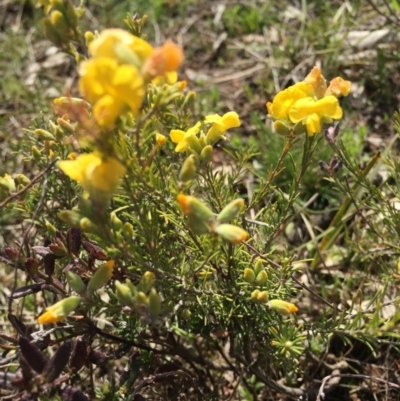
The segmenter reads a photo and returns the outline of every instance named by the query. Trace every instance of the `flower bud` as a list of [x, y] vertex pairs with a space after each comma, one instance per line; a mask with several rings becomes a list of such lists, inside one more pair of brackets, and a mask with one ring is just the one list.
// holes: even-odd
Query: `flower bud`
[[57, 118], [57, 123], [67, 131], [72, 134], [75, 133], [75, 126], [73, 125], [69, 122], [63, 118]]
[[82, 280], [80, 276], [69, 270], [69, 271], [66, 272], [66, 278], [70, 288], [74, 291], [83, 296], [86, 292], [86, 286]]
[[143, 305], [144, 303], [144, 305], [148, 303], [148, 299], [145, 293], [141, 291], [138, 291], [136, 295], [136, 302]]
[[135, 304], [135, 300], [130, 289], [127, 285], [121, 283], [121, 282], [117, 280], [115, 281], [116, 291], [116, 295], [120, 303], [125, 306], [129, 306], [129, 307], [133, 308]]
[[185, 99], [183, 103], [182, 104], [182, 109], [189, 107], [194, 104], [196, 97], [196, 92], [192, 91], [189, 91], [187, 94]]
[[179, 194], [177, 198], [180, 205], [185, 215], [189, 217], [187, 223], [189, 227], [193, 232], [198, 235], [208, 233], [210, 230], [209, 226], [210, 222], [214, 219], [214, 213], [205, 205], [200, 201], [194, 197], [181, 194]]
[[255, 290], [251, 293], [251, 298], [252, 300], [257, 301], [258, 295], [260, 294], [260, 290], [257, 289]]
[[50, 244], [48, 247], [53, 254], [60, 257], [68, 256], [68, 252], [64, 245]]
[[122, 229], [123, 225], [123, 223], [117, 216], [115, 212], [113, 212], [110, 214], [111, 226], [114, 231], [118, 231]]
[[122, 231], [123, 237], [124, 235], [125, 240], [130, 240], [135, 236], [135, 232], [132, 224], [127, 222], [123, 225]]
[[167, 140], [166, 136], [159, 133], [156, 133], [156, 143], [160, 146], [164, 146], [166, 144]]
[[41, 153], [39, 149], [35, 146], [32, 146], [31, 150], [33, 159], [37, 162], [39, 162], [41, 159]]
[[264, 304], [268, 302], [268, 292], [266, 291], [262, 291], [258, 293], [257, 297], [257, 301], [263, 304]]
[[292, 134], [296, 136], [302, 135], [306, 133], [307, 131], [306, 127], [301, 121], [295, 125], [292, 131]]
[[202, 147], [200, 143], [199, 138], [195, 135], [189, 135], [189, 136], [185, 138], [187, 143], [188, 143], [189, 147], [192, 151], [196, 152], [196, 154], [200, 155], [202, 150]]
[[181, 169], [179, 177], [180, 181], [185, 182], [191, 180], [195, 177], [196, 173], [196, 156], [192, 154], [187, 157], [184, 162]]
[[55, 139], [53, 135], [50, 132], [43, 129], [35, 129], [34, 132], [35, 135], [39, 138], [43, 140], [53, 140]]
[[109, 260], [109, 261], [100, 265], [96, 271], [93, 275], [87, 286], [87, 294], [91, 294], [95, 291], [101, 288], [108, 282], [111, 277], [113, 273], [114, 264], [115, 264], [114, 260]]
[[79, 226], [83, 232], [89, 233], [93, 233], [95, 234], [99, 232], [98, 226], [92, 222], [89, 218], [85, 217], [83, 217], [79, 222]]
[[52, 237], [54, 237], [56, 234], [57, 230], [50, 222], [46, 220], [45, 224], [48, 234]]
[[57, 322], [61, 320], [70, 313], [76, 309], [80, 302], [81, 298], [77, 296], [73, 296], [66, 298], [47, 308], [45, 313], [41, 315], [38, 319], [38, 323], [41, 324], [53, 323]]
[[77, 28], [77, 25], [79, 21], [79, 16], [76, 9], [71, 1], [67, 1], [65, 5], [65, 17], [68, 24], [71, 28]]
[[286, 136], [290, 135], [291, 131], [289, 127], [283, 122], [278, 120], [273, 123], [273, 127], [275, 132], [280, 135], [285, 136]]
[[255, 275], [254, 271], [250, 268], [245, 268], [243, 273], [243, 277], [245, 281], [251, 284], [255, 281]]
[[43, 25], [44, 33], [47, 39], [58, 46], [62, 45], [65, 41], [65, 40], [55, 28], [50, 18], [44, 18], [43, 21]]
[[0, 177], [0, 188], [2, 188], [8, 192], [9, 193], [15, 192], [16, 188], [15, 182], [13, 178], [8, 174], [4, 174], [4, 176], [2, 177]]
[[52, 24], [56, 32], [58, 32], [61, 37], [69, 36], [68, 35], [68, 25], [66, 20], [61, 11], [56, 10], [51, 13], [50, 18]]
[[151, 314], [153, 317], [157, 317], [159, 315], [161, 308], [161, 299], [159, 295], [154, 288], [152, 288], [148, 296], [148, 302], [149, 310]]
[[151, 271], [146, 271], [142, 277], [141, 281], [140, 282], [137, 287], [138, 287], [138, 290], [143, 292], [146, 293], [153, 287], [155, 281], [155, 277], [154, 273], [150, 272]]
[[16, 179], [17, 183], [22, 185], [25, 186], [29, 184], [30, 183], [30, 179], [26, 176], [23, 174], [17, 174]]
[[200, 220], [207, 221], [214, 217], [214, 214], [209, 208], [196, 198], [191, 196], [187, 196], [183, 194], [179, 194], [177, 198], [182, 210], [185, 215], [196, 218]]
[[68, 226], [73, 227], [78, 227], [80, 224], [81, 216], [78, 212], [70, 210], [65, 210], [61, 211], [57, 214], [58, 218], [67, 224]]
[[229, 203], [228, 205], [224, 207], [222, 211], [218, 214], [217, 219], [218, 223], [227, 223], [237, 217], [241, 209], [243, 208], [244, 204], [244, 200], [240, 198], [238, 198]]
[[261, 270], [256, 277], [255, 282], [257, 285], [261, 285], [265, 284], [268, 280], [268, 275], [266, 271], [265, 270]]
[[211, 161], [212, 159], [213, 147], [210, 145], [206, 145], [202, 150], [200, 154], [200, 160], [205, 163], [207, 163]]
[[282, 314], [287, 315], [294, 313], [298, 311], [298, 309], [294, 304], [284, 301], [277, 299], [275, 299], [268, 302], [268, 307], [269, 305], [270, 309], [274, 310]]
[[254, 271], [257, 276], [264, 268], [264, 263], [263, 259], [259, 258], [256, 258], [254, 267]]
[[189, 309], [186, 308], [182, 310], [181, 315], [182, 319], [187, 320], [191, 317], [191, 313]]
[[239, 227], [229, 224], [219, 224], [215, 229], [215, 233], [216, 233], [226, 240], [234, 244], [238, 244], [248, 239], [249, 235], [246, 231]]
[[86, 46], [89, 47], [89, 44], [95, 39], [95, 35], [90, 31], [86, 31], [84, 35], [85, 41]]

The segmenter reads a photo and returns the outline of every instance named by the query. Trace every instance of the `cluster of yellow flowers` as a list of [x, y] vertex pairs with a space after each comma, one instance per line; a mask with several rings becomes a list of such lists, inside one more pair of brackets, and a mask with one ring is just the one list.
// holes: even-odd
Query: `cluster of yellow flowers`
[[[176, 81], [176, 71], [184, 58], [181, 48], [171, 42], [166, 42], [162, 47], [154, 48], [144, 40], [120, 29], [109, 29], [100, 33], [97, 38], [91, 38], [91, 33], [86, 34], [89, 45], [90, 58], [80, 64], [79, 69], [80, 77], [79, 88], [84, 98], [93, 106], [92, 115], [97, 124], [107, 130], [113, 127], [119, 117], [128, 112], [135, 116], [141, 107], [149, 83], [153, 80], [158, 81], [163, 77], [169, 82]], [[58, 162], [58, 166], [66, 175], [75, 180], [94, 198], [107, 198], [116, 190], [121, 177], [126, 173], [126, 167], [119, 161], [111, 155], [97, 151]]]
[[90, 59], [81, 63], [79, 70], [81, 76], [79, 86], [81, 93], [93, 106], [93, 115], [99, 125], [108, 127], [113, 126], [117, 118], [127, 111], [131, 111], [135, 115], [142, 104], [146, 91], [147, 84], [153, 79], [175, 71], [178, 69], [183, 59], [183, 54], [180, 47], [168, 41], [162, 47], [154, 49], [149, 43], [121, 29], [107, 29], [89, 43], [89, 49]]
[[277, 133], [283, 135], [293, 135], [305, 133], [312, 136], [321, 132], [323, 123], [332, 123], [333, 120], [338, 120], [342, 118], [343, 112], [339, 104], [338, 98], [342, 96], [347, 96], [350, 91], [351, 83], [339, 77], [334, 78], [328, 86], [319, 68], [314, 67], [307, 77], [301, 82], [297, 83], [278, 93], [275, 97], [273, 101], [266, 104], [269, 116], [274, 122], [274, 128]]
[[177, 144], [175, 151], [180, 152], [190, 150], [200, 155], [203, 149], [208, 145], [212, 146], [221, 139], [223, 139], [226, 132], [229, 128], [239, 127], [241, 123], [238, 114], [232, 111], [224, 114], [222, 117], [217, 114], [211, 115], [207, 115], [204, 121], [205, 124], [212, 124], [207, 133], [208, 134], [201, 133], [200, 138], [196, 136], [201, 131], [201, 123], [199, 122], [186, 131], [178, 130], [171, 130], [170, 135], [172, 141]]

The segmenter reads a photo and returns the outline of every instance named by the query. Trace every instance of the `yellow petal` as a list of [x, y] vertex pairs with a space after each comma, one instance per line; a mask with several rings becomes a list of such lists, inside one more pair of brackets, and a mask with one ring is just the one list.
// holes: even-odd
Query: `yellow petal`
[[93, 187], [107, 193], [111, 193], [115, 191], [119, 183], [121, 177], [125, 174], [126, 168], [117, 160], [112, 158], [108, 158], [99, 165], [97, 165], [91, 172], [90, 169], [87, 173], [87, 178], [90, 182]]
[[312, 136], [316, 134], [321, 132], [321, 120], [317, 113], [316, 115], [315, 113], [306, 118], [306, 124], [307, 132], [309, 136]]
[[227, 129], [233, 128], [235, 127], [239, 127], [241, 124], [238, 114], [236, 112], [230, 111], [232, 112], [225, 113], [222, 117], [222, 122], [224, 125], [226, 130]]
[[338, 100], [333, 96], [328, 96], [316, 101], [310, 97], [303, 98], [295, 102], [290, 109], [289, 113], [289, 117], [292, 122], [296, 123], [311, 115], [315, 113], [320, 116], [325, 115], [332, 118], [336, 119], [340, 119], [342, 116], [342, 109], [340, 108]]
[[290, 110], [293, 104], [299, 100], [304, 98], [309, 97], [314, 93], [311, 85], [304, 82], [300, 82], [278, 93], [275, 97], [271, 105], [267, 105], [270, 116], [276, 119], [281, 118], [287, 118]]
[[88, 154], [84, 154], [80, 155], [77, 159], [73, 160], [66, 160], [58, 162], [58, 167], [68, 176], [72, 179], [77, 181], [80, 183], [85, 180], [85, 175], [86, 171], [90, 166], [97, 165], [101, 163], [101, 159], [97, 156], [92, 153]]
[[109, 95], [105, 95], [96, 102], [93, 108], [93, 114], [98, 124], [102, 126], [107, 127], [113, 126], [116, 120], [119, 116], [123, 114], [124, 108], [124, 103], [121, 101]]
[[106, 29], [100, 33], [99, 37], [92, 41], [89, 46], [89, 51], [92, 56], [97, 58], [100, 57], [105, 57], [124, 62], [126, 58], [121, 50], [122, 48], [129, 49], [142, 63], [152, 54], [153, 50], [151, 45], [145, 41], [121, 29]]
[[176, 152], [182, 152], [188, 149], [189, 148], [189, 144], [187, 143], [186, 139], [184, 139], [178, 143], [175, 149]]
[[171, 130], [170, 132], [170, 136], [171, 140], [175, 143], [178, 143], [182, 141], [185, 135], [185, 132], [181, 130]]
[[52, 313], [48, 311], [47, 311], [40, 316], [39, 315], [38, 322], [40, 324], [55, 323], [62, 320], [64, 317], [64, 315], [57, 316]]

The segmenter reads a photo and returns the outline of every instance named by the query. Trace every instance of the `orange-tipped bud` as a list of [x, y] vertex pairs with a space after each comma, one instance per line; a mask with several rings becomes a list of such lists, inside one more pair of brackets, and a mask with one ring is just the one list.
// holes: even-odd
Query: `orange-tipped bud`
[[294, 304], [284, 301], [277, 299], [268, 302], [268, 307], [269, 305], [270, 309], [274, 310], [284, 315], [288, 315], [292, 313], [294, 313], [298, 311], [298, 309]]
[[246, 231], [239, 227], [229, 224], [221, 224], [215, 228], [215, 233], [216, 233], [226, 240], [234, 244], [238, 244], [248, 239], [249, 235]]
[[114, 260], [109, 260], [108, 262], [104, 263], [96, 270], [88, 284], [87, 289], [87, 294], [91, 294], [95, 291], [101, 288], [108, 282], [111, 277], [113, 273], [114, 264], [115, 264]]

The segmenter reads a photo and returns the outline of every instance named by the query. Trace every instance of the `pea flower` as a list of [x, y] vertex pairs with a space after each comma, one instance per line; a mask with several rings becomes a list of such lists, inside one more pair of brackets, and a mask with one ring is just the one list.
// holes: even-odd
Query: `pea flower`
[[184, 131], [177, 129], [170, 131], [170, 137], [173, 142], [177, 144], [175, 151], [178, 152], [182, 152], [190, 149], [190, 148], [201, 153], [202, 148], [197, 137], [198, 132], [200, 131], [201, 124], [200, 121], [186, 131]]
[[65, 160], [58, 162], [58, 166], [67, 176], [76, 181], [90, 194], [94, 194], [99, 193], [107, 195], [112, 194], [118, 186], [120, 179], [125, 173], [126, 168], [117, 160], [109, 157], [105, 158], [96, 153], [81, 154], [74, 160]]
[[183, 59], [183, 53], [180, 47], [169, 41], [162, 46], [155, 49], [147, 42], [121, 29], [109, 29], [101, 32], [99, 36], [90, 41], [89, 48], [90, 59], [81, 63], [79, 69], [80, 77], [79, 88], [82, 94], [93, 106], [93, 115], [98, 124], [105, 127], [112, 127], [119, 116], [129, 111], [135, 116], [141, 106], [145, 95], [147, 83], [158, 76], [165, 76], [167, 80], [176, 80], [175, 72], [179, 67]]
[[136, 114], [142, 103], [145, 93], [145, 83], [137, 67], [133, 65], [119, 65], [114, 59], [108, 58], [95, 58], [82, 63], [79, 68], [79, 72], [81, 76], [79, 87], [81, 93], [89, 102], [93, 104], [93, 115], [99, 125], [104, 126], [112, 126], [120, 115], [129, 109]]
[[232, 111], [227, 113], [225, 113], [222, 117], [217, 114], [211, 115], [207, 115], [205, 119], [205, 123], [208, 124], [213, 123], [207, 134], [207, 142], [212, 145], [222, 138], [224, 133], [230, 128], [239, 127], [241, 124], [238, 114]]
[[311, 97], [300, 99], [292, 106], [289, 112], [289, 119], [295, 124], [301, 121], [306, 126], [308, 135], [312, 136], [317, 133], [320, 133], [322, 128], [321, 125], [322, 122], [330, 123], [333, 119], [338, 120], [342, 118], [343, 112], [339, 104], [338, 100], [335, 96], [329, 95], [319, 100], [315, 100]]
[[70, 313], [76, 309], [80, 302], [81, 298], [77, 296], [72, 296], [67, 298], [66, 298], [47, 308], [45, 313], [41, 315], [38, 319], [38, 323], [40, 324], [55, 323], [62, 320]]
[[311, 136], [321, 132], [323, 123], [332, 123], [333, 120], [338, 120], [342, 118], [343, 112], [338, 101], [338, 97], [343, 96], [347, 96], [350, 90], [351, 83], [339, 77], [332, 80], [328, 88], [326, 84], [326, 81], [318, 67], [314, 67], [303, 81], [293, 85], [277, 94], [272, 102], [268, 102], [266, 106], [270, 117], [274, 122], [274, 129], [278, 134], [285, 135], [307, 132]]

